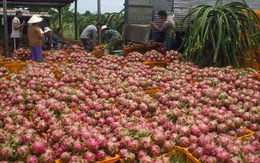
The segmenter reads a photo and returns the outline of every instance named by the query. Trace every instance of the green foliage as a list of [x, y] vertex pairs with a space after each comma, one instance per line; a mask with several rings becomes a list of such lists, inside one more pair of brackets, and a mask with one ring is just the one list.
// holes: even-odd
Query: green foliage
[[259, 26], [260, 22], [259, 18], [253, 11], [246, 3], [245, 1], [241, 2], [233, 2], [225, 4], [221, 4], [219, 0], [217, 0], [215, 6], [205, 5], [200, 5], [190, 11], [184, 18], [182, 21], [183, 23], [186, 19], [193, 18], [186, 32], [182, 46], [184, 47], [184, 53], [187, 58], [187, 60], [192, 61], [196, 64], [202, 67], [209, 66], [225, 66], [230, 65], [239, 67], [243, 62], [244, 58], [257, 59], [257, 51], [260, 46], [260, 42], [259, 37], [249, 37], [259, 31]]
[[[61, 14], [63, 33], [64, 31], [64, 37], [70, 39], [74, 39], [75, 34], [74, 9], [70, 9], [70, 5], [67, 5], [61, 9]], [[102, 14], [102, 23], [107, 25], [109, 28], [114, 29], [122, 33], [122, 29], [124, 21], [124, 10], [119, 11], [121, 12], [107, 13]], [[92, 13], [89, 11], [87, 11], [83, 14], [77, 13], [78, 34], [78, 37], [84, 29], [87, 26], [91, 24], [96, 24], [98, 20], [98, 16], [97, 13]], [[55, 31], [59, 26], [59, 14], [57, 9], [53, 8], [48, 8], [32, 7], [34, 8], [30, 8], [30, 10], [37, 11], [42, 11], [46, 12], [46, 10], [50, 16], [51, 14], [50, 23], [51, 28]]]
[[[103, 24], [107, 25], [109, 28], [114, 29], [122, 33], [122, 29], [124, 21], [124, 10], [121, 10], [121, 11], [117, 13], [118, 12], [110, 13], [106, 13], [102, 14], [102, 18], [101, 19]], [[79, 16], [78, 20], [79, 24], [78, 28], [80, 32], [83, 31], [86, 26], [92, 24], [96, 24], [98, 20], [98, 16], [97, 14], [93, 14], [89, 12], [85, 12], [85, 13]]]
[[120, 33], [122, 33], [122, 29], [124, 22], [124, 10], [122, 10], [118, 13], [106, 13], [102, 15], [102, 22], [108, 26], [109, 28], [117, 30]]

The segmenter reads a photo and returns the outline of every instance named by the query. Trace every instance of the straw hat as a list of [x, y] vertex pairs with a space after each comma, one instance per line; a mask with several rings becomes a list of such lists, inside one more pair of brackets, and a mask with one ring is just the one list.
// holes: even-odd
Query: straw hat
[[16, 10], [16, 14], [23, 13], [22, 10]]
[[34, 15], [29, 19], [28, 23], [38, 23], [42, 21], [44, 19], [39, 16], [35, 15]]
[[45, 27], [44, 29], [44, 33], [51, 32], [52, 31], [49, 27]]
[[101, 28], [101, 30], [102, 30], [109, 28], [105, 25], [104, 24]]

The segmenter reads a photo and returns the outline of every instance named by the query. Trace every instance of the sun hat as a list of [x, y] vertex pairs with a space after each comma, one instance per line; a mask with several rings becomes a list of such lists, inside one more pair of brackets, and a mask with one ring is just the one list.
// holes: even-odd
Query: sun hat
[[109, 28], [105, 25], [104, 24], [101, 28], [101, 30], [102, 30]]
[[44, 19], [39, 16], [35, 15], [34, 15], [29, 19], [28, 23], [38, 23], [42, 21]]
[[44, 29], [44, 33], [51, 32], [52, 31], [49, 27], [45, 27]]
[[16, 10], [16, 14], [23, 13], [22, 10]]

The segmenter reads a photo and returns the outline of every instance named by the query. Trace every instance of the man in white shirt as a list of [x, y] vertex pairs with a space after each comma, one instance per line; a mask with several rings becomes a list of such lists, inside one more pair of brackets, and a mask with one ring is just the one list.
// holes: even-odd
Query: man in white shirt
[[13, 18], [12, 23], [12, 30], [11, 37], [13, 40], [14, 44], [13, 46], [14, 50], [19, 48], [20, 46], [20, 42], [21, 36], [20, 32], [23, 28], [25, 24], [24, 21], [21, 25], [20, 20], [21, 16], [22, 18], [22, 13], [21, 11], [17, 11], [16, 14], [17, 15]]
[[100, 28], [100, 24], [99, 23], [95, 26], [96, 25], [88, 25], [83, 31], [80, 36], [80, 38], [83, 44], [85, 49], [87, 52], [91, 52], [94, 48], [94, 46], [96, 42], [96, 37], [98, 29], [96, 28]]

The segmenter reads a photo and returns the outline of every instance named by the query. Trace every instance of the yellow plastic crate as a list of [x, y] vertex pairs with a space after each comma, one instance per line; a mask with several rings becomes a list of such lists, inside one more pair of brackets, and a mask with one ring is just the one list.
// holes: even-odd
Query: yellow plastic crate
[[252, 78], [256, 80], [260, 81], [260, 71], [259, 73], [252, 75]]
[[[99, 161], [96, 163], [115, 163], [119, 161], [120, 159], [119, 155], [116, 155], [115, 157], [107, 159], [103, 161]], [[55, 159], [55, 161], [53, 162], [58, 163], [62, 163], [60, 159]]]
[[11, 80], [12, 76], [11, 74], [4, 76], [7, 80]]
[[115, 163], [119, 161], [120, 160], [120, 156], [117, 154], [116, 153], [115, 157], [109, 158], [102, 161], [98, 161], [97, 163]]
[[144, 90], [145, 95], [146, 94], [149, 94], [152, 98], [156, 98], [156, 93], [160, 92], [162, 89], [163, 88], [155, 88], [157, 89], [152, 89]]
[[149, 89], [143, 91], [147, 94], [157, 93], [161, 91], [163, 89], [159, 87], [157, 88], [153, 89]]
[[41, 133], [41, 136], [45, 139], [47, 139], [47, 134], [45, 133]]
[[27, 64], [26, 62], [15, 62], [11, 63], [5, 64], [3, 66], [7, 68], [10, 72], [17, 74], [24, 68], [28, 65]]
[[[154, 160], [158, 159], [156, 158], [161, 158], [165, 157], [170, 158], [175, 155], [177, 151], [173, 149], [172, 151], [161, 155], [157, 157], [151, 158]], [[120, 163], [124, 163], [126, 162], [122, 159], [119, 159], [119, 161]], [[114, 162], [113, 161], [113, 163], [114, 163]]]
[[92, 51], [91, 53], [97, 58], [101, 58], [103, 56], [104, 52], [105, 51]]
[[242, 136], [238, 137], [238, 139], [243, 140], [253, 135], [254, 135], [255, 132], [248, 129], [246, 129], [247, 134]]
[[258, 61], [253, 61], [249, 59], [246, 59], [246, 60], [243, 65], [244, 68], [251, 68], [256, 70], [260, 70], [260, 63], [256, 62]]
[[0, 66], [2, 66], [6, 64], [10, 64], [15, 62], [12, 61], [2, 61], [4, 62], [0, 62]]
[[165, 157], [169, 158], [173, 156], [175, 154], [176, 154], [177, 151], [176, 150], [172, 150], [171, 152], [161, 155], [160, 157]]
[[175, 150], [179, 152], [183, 153], [187, 156], [186, 161], [186, 163], [200, 163], [200, 161], [191, 154], [188, 150], [188, 148], [181, 147], [177, 146], [175, 146]]
[[155, 66], [160, 67], [164, 67], [165, 69], [167, 64], [166, 61], [145, 61], [144, 64], [147, 65], [154, 67]]
[[70, 109], [74, 112], [80, 109], [77, 107], [75, 107]]

